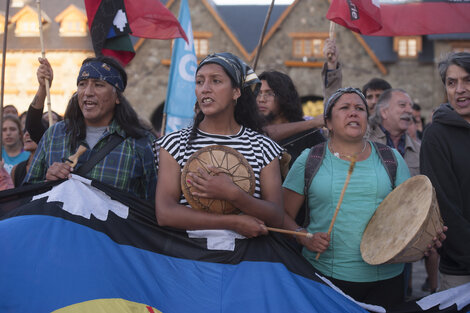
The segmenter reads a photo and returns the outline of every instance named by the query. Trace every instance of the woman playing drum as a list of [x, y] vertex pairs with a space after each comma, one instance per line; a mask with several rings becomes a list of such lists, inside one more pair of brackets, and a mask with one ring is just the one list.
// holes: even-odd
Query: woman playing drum
[[[297, 240], [303, 245], [303, 254], [316, 269], [346, 293], [358, 301], [385, 306], [398, 303], [403, 301], [403, 264], [391, 264], [372, 266], [363, 261], [360, 251], [360, 243], [364, 230], [379, 204], [392, 190], [391, 181], [373, 144], [364, 138], [366, 132], [369, 112], [365, 98], [357, 88], [342, 88], [332, 95], [325, 106], [324, 114], [325, 122], [330, 134], [323, 160], [308, 190], [308, 207], [310, 214], [310, 221], [306, 231], [313, 234], [313, 239], [297, 236]], [[284, 205], [287, 212], [283, 227], [294, 230], [300, 229], [294, 220], [304, 201], [304, 176], [306, 160], [309, 151], [305, 150], [293, 165], [284, 183]], [[357, 161], [330, 236], [326, 232], [332, 219], [353, 155]], [[398, 152], [393, 150], [397, 163], [395, 186], [410, 178], [408, 167]], [[319, 259], [315, 259], [317, 252], [321, 252]]]
[[[261, 84], [255, 73], [239, 58], [229, 53], [210, 54], [199, 65], [196, 72], [196, 92], [198, 108], [193, 126], [167, 135], [156, 142], [155, 147], [159, 149], [159, 160], [158, 183], [156, 191], [156, 216], [159, 224], [184, 229], [229, 229], [248, 237], [254, 237], [268, 233], [265, 225], [280, 227], [283, 221], [281, 182], [279, 160], [282, 149], [274, 142], [261, 134], [261, 119], [257, 110], [256, 99], [251, 87]], [[213, 144], [228, 146], [235, 149], [243, 155], [251, 166], [256, 179], [254, 196], [241, 190], [227, 175], [218, 173], [217, 169], [212, 168], [213, 176], [202, 170], [188, 175], [187, 183], [193, 187], [193, 196], [227, 201], [244, 213], [239, 215], [223, 215], [194, 210], [189, 206], [180, 186], [181, 171], [192, 154], [202, 148]]]

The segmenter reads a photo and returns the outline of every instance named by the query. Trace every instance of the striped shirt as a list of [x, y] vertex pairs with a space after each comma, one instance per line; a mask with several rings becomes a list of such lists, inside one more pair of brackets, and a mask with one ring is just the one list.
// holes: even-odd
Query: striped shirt
[[[110, 185], [144, 199], [154, 201], [157, 176], [152, 148], [152, 143], [155, 137], [149, 133], [145, 136], [138, 139], [126, 136], [125, 132], [114, 119], [101, 136], [95, 146], [91, 150], [86, 141], [78, 143], [84, 145], [89, 149], [78, 159], [77, 169], [88, 161], [90, 157], [105, 146], [111, 134], [117, 134], [125, 139], [93, 167], [85, 176]], [[55, 162], [61, 162], [76, 152], [70, 149], [70, 136], [66, 129], [66, 125], [63, 120], [49, 128], [40, 141], [29, 171], [24, 182], [35, 183], [44, 181], [49, 167]]]
[[[256, 183], [254, 197], [261, 198], [260, 185], [260, 176], [261, 170], [277, 157], [280, 157], [283, 150], [277, 143], [267, 137], [248, 128], [242, 126], [239, 132], [234, 135], [219, 135], [206, 133], [198, 129], [196, 138], [192, 140], [191, 144], [188, 144], [189, 137], [191, 132], [191, 127], [180, 130], [169, 134], [159, 139], [154, 142], [154, 152], [157, 160], [157, 153], [160, 147], [166, 150], [177, 161], [180, 166], [182, 171], [184, 166], [193, 153], [204, 147], [212, 145], [222, 145], [230, 147], [241, 153], [246, 159], [252, 168], [255, 176]], [[189, 205], [181, 192], [180, 200], [180, 204], [185, 205]]]

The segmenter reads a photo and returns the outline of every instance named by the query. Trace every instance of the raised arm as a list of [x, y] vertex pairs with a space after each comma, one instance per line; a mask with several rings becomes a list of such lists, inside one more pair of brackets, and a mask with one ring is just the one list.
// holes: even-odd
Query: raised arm
[[39, 85], [38, 89], [34, 98], [28, 110], [25, 125], [26, 128], [30, 134], [31, 138], [38, 144], [46, 129], [42, 123], [42, 117], [43, 111], [46, 95], [46, 90], [45, 83], [46, 79], [49, 80], [50, 85], [52, 85], [53, 75], [53, 71], [51, 66], [46, 58], [38, 58], [40, 65], [37, 70], [37, 77]]
[[336, 45], [335, 39], [326, 39], [324, 49], [324, 55], [327, 61], [323, 66], [321, 75], [322, 79], [322, 86], [324, 101], [325, 101], [338, 89], [342, 87], [342, 70], [341, 65], [339, 61], [339, 53], [338, 49]]

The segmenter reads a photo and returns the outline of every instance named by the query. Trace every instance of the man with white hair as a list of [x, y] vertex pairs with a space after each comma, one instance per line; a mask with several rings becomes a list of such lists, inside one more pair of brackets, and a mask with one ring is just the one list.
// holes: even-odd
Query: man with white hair
[[414, 140], [407, 134], [407, 130], [412, 120], [412, 101], [409, 95], [403, 89], [388, 89], [382, 93], [376, 105], [376, 111], [372, 117], [370, 125], [371, 129], [369, 136], [370, 140], [385, 144], [398, 150], [405, 160], [409, 168], [411, 176], [419, 174], [419, 158], [420, 144]]

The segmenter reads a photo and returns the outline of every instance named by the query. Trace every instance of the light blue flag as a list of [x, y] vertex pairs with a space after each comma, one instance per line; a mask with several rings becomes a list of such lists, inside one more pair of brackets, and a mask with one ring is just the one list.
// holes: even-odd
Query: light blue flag
[[186, 33], [189, 43], [181, 38], [175, 39], [173, 48], [167, 96], [165, 104], [165, 111], [167, 118], [165, 129], [165, 134], [175, 131], [188, 126], [192, 123], [194, 112], [194, 106], [196, 101], [195, 90], [195, 74], [197, 67], [197, 59], [195, 54], [193, 36], [189, 8], [187, 0], [182, 0], [180, 6], [179, 21]]

